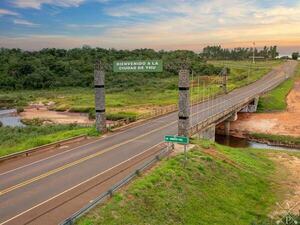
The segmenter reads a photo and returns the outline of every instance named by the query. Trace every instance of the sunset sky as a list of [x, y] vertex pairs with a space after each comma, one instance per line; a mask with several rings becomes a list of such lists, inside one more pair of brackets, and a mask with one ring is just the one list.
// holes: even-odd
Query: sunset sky
[[15, 47], [32, 50], [48, 47], [71, 48], [86, 45], [108, 48], [126, 49], [141, 48], [168, 49], [188, 49], [199, 51], [206, 45], [220, 44], [224, 47], [235, 47], [240, 46], [251, 47], [254, 40], [257, 46], [270, 45], [278, 45], [281, 54], [288, 54], [292, 51], [300, 51], [300, 0], [192, 0], [188, 1], [180, 0], [153, 0], [149, 1], [135, 0], [0, 0], [0, 47]]

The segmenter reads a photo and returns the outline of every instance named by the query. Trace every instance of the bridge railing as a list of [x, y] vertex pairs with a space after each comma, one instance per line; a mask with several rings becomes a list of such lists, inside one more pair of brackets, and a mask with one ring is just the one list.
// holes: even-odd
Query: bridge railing
[[[195, 125], [190, 127], [189, 134], [191, 136], [197, 133], [198, 133], [204, 128], [210, 125], [229, 114], [233, 112], [235, 112], [240, 111], [243, 107], [260, 94], [265, 93], [270, 90], [274, 88], [280, 84], [289, 77], [284, 76], [280, 76], [270, 80], [268, 85], [266, 85], [263, 89], [259, 90], [257, 89], [261, 87], [256, 87], [256, 86], [252, 88], [245, 93], [250, 94], [250, 95], [238, 103], [234, 105], [227, 104], [227, 106], [230, 105], [226, 109], [221, 112], [218, 112], [214, 114], [210, 115], [204, 120], [199, 122]], [[225, 100], [222, 102], [226, 107], [226, 102], [231, 102], [235, 98], [240, 96], [234, 96], [233, 99], [230, 99]], [[211, 108], [213, 108], [217, 106], [218, 105], [215, 105], [205, 110], [211, 110]], [[251, 92], [255, 92], [252, 95]], [[257, 90], [257, 92], [254, 91]]]

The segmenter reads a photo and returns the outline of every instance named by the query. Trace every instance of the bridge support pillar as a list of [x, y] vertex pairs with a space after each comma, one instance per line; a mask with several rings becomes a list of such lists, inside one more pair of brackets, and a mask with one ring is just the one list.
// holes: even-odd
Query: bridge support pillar
[[189, 135], [190, 117], [189, 119], [190, 114], [190, 110], [189, 89], [189, 85], [190, 87], [189, 80], [189, 70], [187, 69], [181, 69], [179, 72], [179, 102], [178, 123], [178, 135], [180, 136], [184, 136], [188, 137]]
[[96, 127], [97, 131], [102, 132], [106, 132], [106, 124], [105, 105], [105, 85], [104, 87], [105, 81], [105, 74], [104, 70], [101, 65], [100, 61], [97, 61], [95, 65], [94, 77], [95, 93], [95, 111], [96, 123]]
[[230, 134], [230, 121], [225, 121], [224, 124], [224, 134], [227, 136], [231, 135]]
[[230, 124], [232, 121], [236, 121], [238, 117], [237, 112], [234, 112], [231, 116], [224, 121], [224, 134], [227, 136], [231, 135], [230, 134]]
[[259, 103], [259, 97], [255, 97], [251, 103], [244, 107], [241, 111], [242, 112], [248, 112], [252, 113], [257, 111], [258, 101]]
[[201, 139], [206, 139], [208, 140], [215, 141], [215, 131], [216, 127], [215, 124], [210, 125], [209, 127], [205, 128], [198, 133], [198, 137]]

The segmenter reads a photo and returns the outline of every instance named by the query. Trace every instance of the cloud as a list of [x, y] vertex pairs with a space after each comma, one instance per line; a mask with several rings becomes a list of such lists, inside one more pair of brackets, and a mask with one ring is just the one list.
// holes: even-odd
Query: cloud
[[100, 24], [67, 24], [66, 26], [70, 28], [78, 29], [83, 28], [103, 28], [107, 26], [108, 25]]
[[181, 43], [212, 42], [243, 41], [247, 40], [251, 42], [256, 39], [261, 40], [267, 40], [285, 37], [286, 38], [299, 38], [300, 14], [300, 4], [288, 6], [275, 6], [267, 8], [263, 8], [257, 5], [255, 1], [244, 1], [236, 0], [228, 1], [222, 0], [200, 1], [172, 1], [174, 2], [160, 0], [161, 4], [157, 2], [133, 5], [131, 4], [124, 4], [114, 8], [106, 8], [106, 13], [111, 16], [120, 17], [127, 17], [134, 16], [138, 14], [145, 15], [151, 14], [152, 20], [140, 22], [130, 26], [124, 26], [117, 28], [108, 29], [105, 35], [122, 42], [134, 40], [135, 44], [139, 42], [143, 43], [155, 41], [168, 44], [174, 41], [174, 43]]
[[13, 23], [18, 25], [22, 25], [34, 27], [35, 26], [39, 26], [39, 24], [33, 23], [29, 21], [22, 19], [17, 19], [13, 20]]
[[[150, 1], [135, 1], [135, 4], [128, 1], [120, 1], [119, 4], [105, 4], [102, 11], [108, 16], [109, 20], [103, 20], [99, 24], [92, 22], [86, 21], [87, 24], [67, 24], [69, 36], [32, 36], [19, 39], [1, 40], [9, 46], [16, 45], [22, 45], [27, 48], [52, 47], [79, 47], [85, 44], [96, 46], [111, 48], [124, 48], [129, 49], [138, 48], [175, 49], [179, 48], [195, 50], [201, 50], [202, 47], [208, 44], [222, 44], [226, 47], [249, 46], [254, 40], [258, 46], [275, 44], [287, 46], [288, 44], [299, 47], [300, 39], [300, 4], [296, 2], [292, 4], [279, 4], [269, 1], [263, 1], [269, 4], [264, 6], [262, 1], [252, 0], [214, 0], [206, 1], [192, 0], [188, 1], [182, 0], [154, 0]], [[45, 0], [41, 1], [33, 0], [23, 0], [25, 3], [40, 2], [36, 7], [41, 7], [42, 4], [63, 4], [81, 4], [83, 0], [72, 1], [70, 0]], [[89, 28], [97, 30], [97, 36], [94, 31], [92, 36], [88, 36]], [[85, 32], [78, 32], [79, 29], [86, 29]], [[99, 2], [104, 0], [93, 0]]]
[[6, 15], [11, 16], [18, 16], [19, 14], [15, 12], [8, 10], [4, 9], [0, 9], [0, 16]]
[[16, 7], [23, 8], [28, 8], [41, 9], [42, 5], [45, 4], [53, 5], [61, 7], [77, 7], [86, 0], [12, 0], [12, 2]]
[[151, 14], [156, 14], [164, 12], [167, 12], [167, 10], [164, 10], [164, 8], [158, 5], [154, 6], [143, 5], [141, 4], [137, 5], [131, 4], [125, 4], [127, 5], [122, 5], [111, 8], [107, 8], [106, 10], [106, 14], [111, 16], [118, 17], [128, 17], [140, 15]]

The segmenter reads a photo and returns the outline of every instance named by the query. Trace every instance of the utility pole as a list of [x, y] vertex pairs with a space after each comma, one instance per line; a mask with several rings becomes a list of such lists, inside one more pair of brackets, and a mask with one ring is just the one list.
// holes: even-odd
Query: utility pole
[[178, 126], [178, 135], [187, 137], [189, 136], [189, 132], [190, 118], [189, 119], [190, 113], [190, 108], [189, 89], [190, 85], [189, 78], [189, 70], [186, 68], [179, 70], [179, 84], [178, 82], [179, 90], [179, 99]]
[[226, 67], [224, 67], [221, 72], [222, 79], [222, 83], [223, 93], [226, 94], [227, 94], [227, 79], [228, 71]]
[[253, 42], [253, 64], [255, 64], [255, 42]]
[[99, 60], [97, 60], [95, 65], [94, 76], [95, 99], [95, 111], [96, 123], [96, 127], [97, 131], [102, 132], [106, 132], [106, 123], [105, 104], [105, 73], [104, 69]]
[[[190, 103], [192, 107], [193, 105], [193, 97], [194, 83], [194, 74], [192, 69], [191, 74], [192, 79], [190, 87], [191, 88], [190, 93]], [[193, 108], [190, 110], [192, 110], [191, 112], [193, 115]]]

